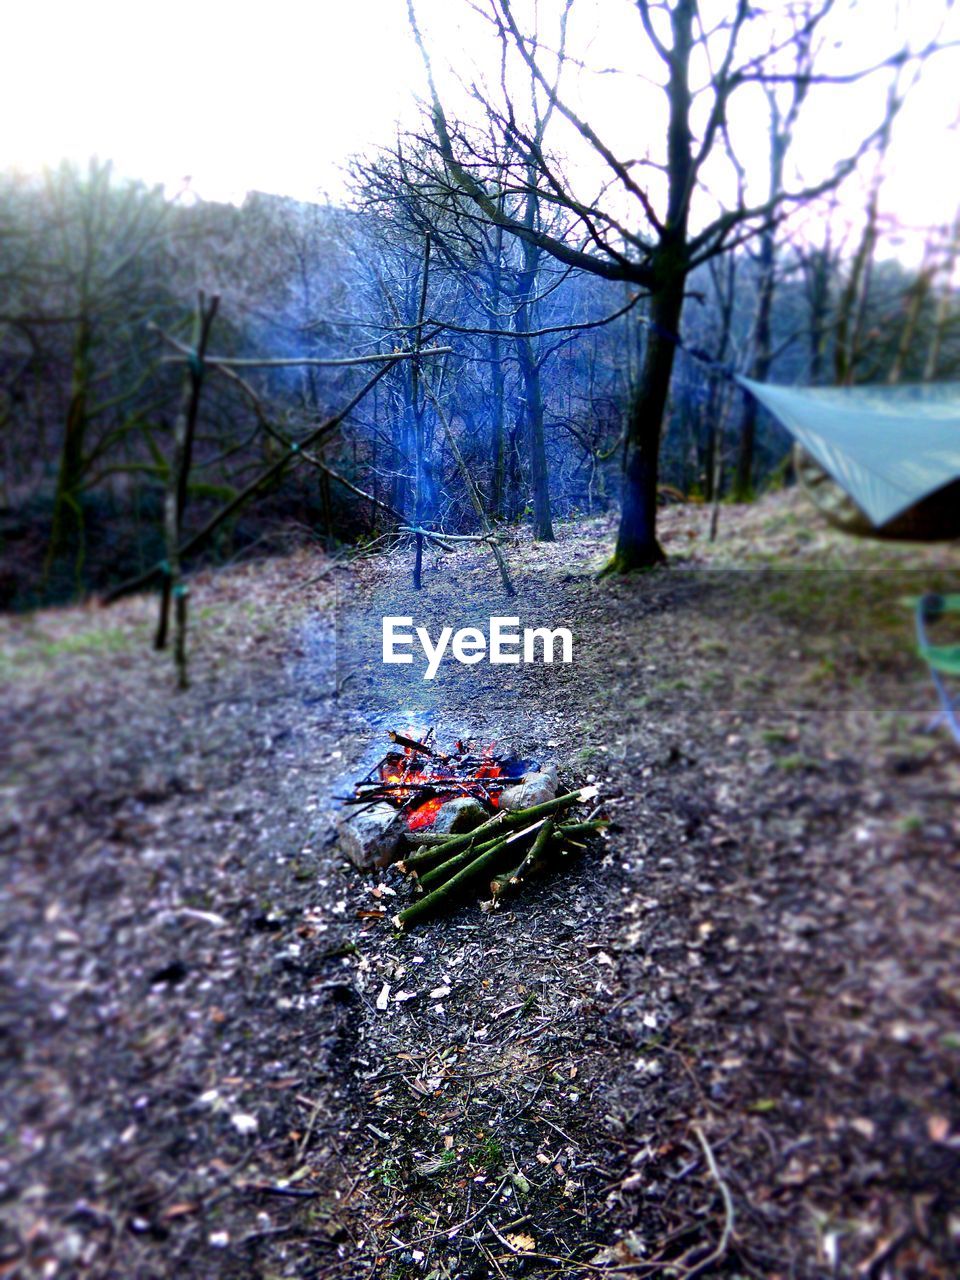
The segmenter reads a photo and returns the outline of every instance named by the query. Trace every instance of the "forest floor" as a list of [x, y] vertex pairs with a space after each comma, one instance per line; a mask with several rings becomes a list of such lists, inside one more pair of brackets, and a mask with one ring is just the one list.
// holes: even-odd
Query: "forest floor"
[[[0, 847], [5, 875], [0, 913], [0, 1276], [33, 1277], [597, 1277], [952, 1277], [960, 1273], [960, 755], [944, 731], [928, 732], [934, 693], [916, 655], [903, 595], [957, 583], [958, 551], [851, 542], [820, 528], [796, 493], [722, 512], [720, 540], [707, 544], [705, 510], [678, 506], [663, 515], [668, 568], [596, 584], [612, 528], [604, 519], [560, 525], [557, 544], [509, 548], [520, 597], [505, 601], [494, 568], [472, 547], [428, 564], [424, 592], [409, 590], [409, 551], [335, 566], [314, 550], [193, 578], [192, 687], [176, 693], [169, 658], [150, 650], [153, 599], [52, 610], [0, 620]], [[471, 904], [399, 936], [387, 922], [405, 889], [389, 872], [362, 876], [336, 848], [337, 796], [381, 754], [385, 729], [427, 727], [558, 761], [563, 782], [597, 781], [612, 826], [603, 845], [492, 913]], [[368, 642], [383, 613], [410, 614], [433, 631], [499, 613], [568, 625], [576, 634], [572, 666], [442, 667], [436, 682], [371, 659]]]

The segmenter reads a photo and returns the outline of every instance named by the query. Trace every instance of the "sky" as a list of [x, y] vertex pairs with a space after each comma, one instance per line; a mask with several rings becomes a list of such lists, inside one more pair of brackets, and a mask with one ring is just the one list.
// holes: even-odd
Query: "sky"
[[[392, 138], [398, 120], [413, 121], [415, 95], [424, 91], [423, 71], [406, 22], [406, 0], [272, 0], [268, 3], [167, 0], [163, 5], [137, 0], [23, 0], [6, 8], [3, 23], [7, 60], [0, 86], [0, 110], [7, 125], [0, 143], [0, 167], [33, 172], [64, 157], [81, 162], [91, 155], [113, 159], [120, 173], [177, 189], [186, 175], [200, 198], [240, 202], [250, 188], [308, 199], [344, 197], [343, 164], [350, 155]], [[899, 121], [889, 159], [885, 206], [909, 226], [950, 221], [958, 202], [958, 132], [949, 130], [960, 109], [960, 50], [951, 50], [932, 62]], [[887, 53], [898, 17], [919, 36], [940, 9], [940, 0], [861, 0], [858, 5], [845, 0], [826, 57], [847, 70]], [[878, 80], [861, 88], [826, 91], [809, 108], [796, 146], [801, 168], [821, 169], [877, 114], [882, 85]], [[454, 71], [469, 78], [494, 70], [477, 20], [461, 0], [418, 0], [418, 12], [431, 41], [445, 98], [458, 103]], [[637, 122], [648, 118], [639, 107], [658, 68], [651, 62], [622, 76], [585, 77], [569, 91], [626, 154], [636, 153]], [[606, 65], [643, 44], [631, 0], [578, 0], [575, 51], [591, 64]], [[763, 133], [758, 124], [751, 139], [750, 105], [742, 122], [748, 171], [763, 173]], [[541, 0], [545, 11], [558, 12], [560, 0]], [[723, 200], [723, 177], [717, 172], [718, 197]]]

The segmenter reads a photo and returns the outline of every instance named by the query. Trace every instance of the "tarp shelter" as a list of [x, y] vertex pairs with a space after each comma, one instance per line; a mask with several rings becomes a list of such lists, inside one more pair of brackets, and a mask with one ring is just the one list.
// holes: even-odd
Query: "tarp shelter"
[[[794, 388], [764, 384], [738, 376], [738, 381], [766, 407], [836, 482], [877, 528], [887, 525], [931, 495], [960, 480], [960, 383], [813, 388]], [[954, 537], [960, 534], [960, 507], [957, 503]]]

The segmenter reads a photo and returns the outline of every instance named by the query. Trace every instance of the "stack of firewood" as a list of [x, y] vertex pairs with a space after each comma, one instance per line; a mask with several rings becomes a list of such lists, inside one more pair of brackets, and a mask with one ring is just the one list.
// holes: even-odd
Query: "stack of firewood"
[[563, 853], [585, 847], [584, 840], [607, 825], [593, 813], [574, 821], [573, 808], [597, 799], [597, 788], [591, 785], [527, 808], [499, 812], [468, 833], [450, 835], [422, 834], [409, 836], [417, 848], [395, 865], [412, 879], [421, 896], [392, 919], [395, 926], [402, 929], [447, 907], [465, 892], [488, 884], [494, 902], [539, 872], [556, 864]]

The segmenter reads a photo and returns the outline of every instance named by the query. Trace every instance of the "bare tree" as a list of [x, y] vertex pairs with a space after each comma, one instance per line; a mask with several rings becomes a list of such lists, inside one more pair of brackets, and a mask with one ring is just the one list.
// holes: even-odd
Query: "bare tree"
[[[769, 176], [767, 197], [772, 203], [783, 189], [787, 155], [804, 100], [809, 89], [815, 28], [810, 25], [809, 15], [799, 13], [792, 15], [797, 27], [792, 41], [795, 60], [794, 78], [785, 85], [764, 86], [769, 114]], [[766, 381], [773, 361], [772, 316], [777, 279], [778, 226], [772, 219], [764, 225], [758, 234], [756, 258], [758, 270], [756, 314], [754, 322], [752, 359], [749, 374], [756, 381]], [[758, 407], [756, 400], [748, 395], [744, 400], [740, 427], [733, 493], [734, 500], [743, 501], [753, 495], [753, 467]]]
[[[357, 164], [358, 196], [364, 208], [375, 209], [389, 227], [400, 217], [414, 234], [432, 236], [442, 268], [457, 281], [457, 300], [467, 313], [458, 316], [448, 295], [444, 307], [445, 320], [459, 320], [457, 332], [481, 339], [483, 351], [475, 348], [477, 357], [489, 368], [490, 390], [488, 405], [490, 421], [488, 511], [495, 518], [505, 514], [507, 462], [507, 362], [515, 358], [522, 386], [520, 404], [529, 473], [534, 538], [553, 540], [549, 471], [546, 453], [542, 367], [555, 348], [541, 346], [535, 336], [542, 299], [557, 288], [556, 268], [549, 256], [528, 241], [510, 241], [501, 226], [482, 222], [460, 193], [451, 192], [441, 166], [438, 172], [435, 155], [421, 146], [408, 151], [400, 144], [373, 164]], [[519, 195], [502, 194], [499, 200], [505, 212], [515, 213], [529, 227], [539, 227], [550, 220], [533, 178]], [[487, 178], [506, 189], [513, 146], [493, 136], [484, 157]], [[549, 117], [549, 109], [535, 126], [542, 134]]]
[[[647, 185], [637, 160], [617, 153], [575, 108], [561, 85], [565, 61], [539, 33], [523, 29], [512, 0], [488, 0], [484, 10], [502, 49], [503, 63], [519, 64], [552, 107], [607, 170], [610, 180], [597, 200], [577, 192], [523, 121], [504, 71], [496, 89], [476, 90], [489, 116], [512, 139], [535, 178], [520, 166], [510, 179], [516, 191], [540, 184], [566, 216], [565, 234], [551, 233], [512, 214], [482, 177], [468, 129], [447, 117], [433, 72], [429, 48], [418, 25], [412, 0], [408, 0], [411, 24], [422, 55], [430, 91], [433, 141], [451, 183], [487, 220], [564, 263], [612, 281], [629, 281], [650, 292], [648, 324], [630, 409], [624, 459], [624, 490], [616, 550], [607, 570], [619, 572], [656, 563], [664, 557], [656, 539], [656, 500], [661, 433], [688, 278], [696, 267], [777, 225], [792, 210], [839, 186], [882, 133], [900, 98], [891, 94], [886, 115], [848, 155], [817, 180], [792, 188], [784, 186], [751, 203], [742, 171], [735, 201], [708, 218], [705, 169], [721, 153], [733, 154], [729, 123], [732, 99], [746, 87], [792, 86], [798, 100], [817, 84], [846, 84], [886, 67], [896, 73], [912, 56], [900, 47], [877, 66], [835, 75], [812, 71], [817, 52], [814, 37], [833, 7], [833, 0], [810, 0], [790, 8], [796, 20], [782, 24], [782, 6], [746, 3], [711, 6], [712, 21], [697, 0], [637, 0], [636, 13], [647, 54], [661, 68], [666, 120], [659, 154], [641, 162], [661, 178]], [[561, 32], [569, 21], [575, 0], [565, 0], [560, 17]], [[810, 48], [807, 62], [795, 56], [798, 41]]]
[[[137, 184], [115, 184], [110, 165], [92, 161], [84, 175], [65, 165], [47, 177], [45, 241], [49, 249], [45, 266], [61, 304], [69, 313], [69, 389], [66, 403], [47, 565], [49, 571], [62, 557], [73, 556], [78, 567], [82, 562], [84, 527], [81, 498], [91, 467], [121, 436], [138, 427], [144, 418], [143, 390], [154, 367], [139, 343], [122, 353], [106, 341], [111, 331], [140, 325], [157, 300], [156, 283], [161, 274], [154, 251], [163, 251], [171, 207], [160, 191], [148, 192]], [[100, 420], [105, 429], [91, 446], [90, 428]]]

